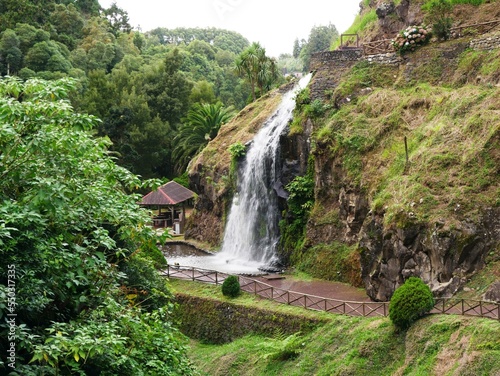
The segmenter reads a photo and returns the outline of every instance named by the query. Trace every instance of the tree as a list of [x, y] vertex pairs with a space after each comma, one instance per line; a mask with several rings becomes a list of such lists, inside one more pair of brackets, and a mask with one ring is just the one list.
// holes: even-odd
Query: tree
[[50, 23], [56, 31], [55, 39], [63, 43], [71, 49], [75, 48], [79, 39], [82, 37], [82, 31], [84, 24], [84, 20], [83, 18], [74, 4], [69, 4], [66, 6], [62, 4], [56, 4], [54, 11], [50, 14], [49, 21]]
[[254, 42], [251, 46], [246, 49], [239, 55], [235, 61], [235, 68], [239, 75], [246, 78], [250, 84], [253, 102], [256, 100], [256, 87], [259, 87], [261, 91], [261, 95], [265, 92], [264, 90], [269, 88], [270, 84], [276, 80], [279, 75], [276, 62], [272, 59], [266, 56], [264, 48], [258, 43]]
[[32, 46], [36, 43], [46, 41], [47, 43], [50, 39], [50, 35], [48, 32], [41, 29], [38, 29], [31, 25], [23, 23], [18, 23], [14, 30], [19, 38], [21, 50], [24, 56]]
[[221, 125], [230, 120], [234, 115], [231, 108], [225, 108], [220, 102], [216, 104], [203, 104], [195, 103], [189, 111], [184, 123], [180, 128], [174, 140], [175, 147], [173, 151], [173, 157], [176, 161], [177, 171], [182, 172], [192, 158], [202, 150], [209, 141], [216, 137]]
[[190, 103], [206, 103], [211, 104], [216, 102], [215, 94], [213, 89], [213, 85], [205, 80], [203, 80], [195, 83], [190, 95]]
[[97, 16], [99, 15], [99, 11], [102, 9], [98, 1], [99, 0], [75, 0], [74, 2], [77, 8], [81, 10], [85, 15], [90, 16]]
[[0, 74], [4, 74], [9, 75], [16, 72], [21, 69], [22, 59], [22, 53], [20, 49], [20, 41], [18, 37], [14, 31], [9, 28], [2, 33], [0, 41]]
[[36, 72], [45, 71], [49, 71], [54, 72], [58, 71], [67, 73], [72, 68], [71, 64], [65, 55], [69, 56], [69, 52], [64, 50], [62, 45], [52, 41], [44, 41], [35, 44], [32, 48], [29, 49], [24, 60], [26, 67]]
[[151, 109], [153, 117], [158, 115], [162, 121], [167, 122], [174, 128], [180, 123], [180, 119], [186, 115], [189, 105], [189, 95], [191, 94], [192, 84], [180, 69], [183, 61], [183, 57], [179, 49], [177, 47], [169, 53], [161, 63], [151, 67], [145, 72], [143, 89], [146, 96], [149, 107]]
[[[16, 331], [16, 372], [23, 375], [40, 374], [108, 374], [133, 375], [145, 374], [164, 375], [194, 373], [187, 360], [183, 337], [170, 323], [169, 293], [164, 281], [152, 268], [151, 258], [161, 254], [156, 245], [158, 238], [147, 225], [150, 216], [136, 205], [140, 195], [127, 193], [139, 187], [149, 189], [158, 186], [159, 182], [144, 183], [131, 173], [115, 164], [108, 151], [109, 140], [92, 137], [92, 131], [98, 121], [93, 116], [75, 113], [67, 100], [68, 93], [76, 84], [70, 79], [55, 81], [29, 80], [25, 83], [13, 78], [0, 80], [0, 265], [0, 296], [12, 292], [12, 282], [15, 277], [15, 305], [0, 304], [0, 317], [15, 313]], [[5, 339], [9, 334], [9, 325], [3, 319], [0, 323], [0, 335]], [[7, 354], [6, 341], [0, 341], [1, 354]], [[11, 372], [1, 361], [2, 374]]]
[[335, 26], [331, 24], [327, 26], [314, 26], [311, 30], [306, 44], [303, 45], [300, 53], [300, 57], [303, 61], [305, 67], [309, 67], [311, 57], [314, 53], [330, 49], [331, 44], [340, 36]]
[[55, 0], [40, 0], [36, 1], [24, 0], [2, 0], [0, 3], [0, 32], [8, 28], [14, 29], [18, 23], [25, 23], [33, 25], [37, 27], [42, 27], [46, 25], [50, 13], [53, 9], [56, 2]]
[[118, 7], [114, 1], [109, 8], [104, 10], [104, 14], [108, 20], [112, 31], [116, 38], [120, 33], [130, 33], [132, 30], [129, 20], [128, 13], [124, 10]]
[[262, 64], [258, 75], [257, 84], [259, 88], [261, 95], [271, 89], [273, 84], [278, 81], [281, 76], [276, 59], [272, 58], [267, 58]]
[[294, 58], [298, 58], [302, 49], [306, 42], [306, 41], [302, 39], [300, 43], [297, 37], [294, 42], [293, 49], [293, 54], [292, 54]]
[[113, 68], [113, 63], [118, 63], [115, 59], [116, 51], [115, 47], [116, 39], [112, 33], [108, 29], [108, 25], [107, 21], [96, 17], [87, 22], [86, 26], [83, 29], [84, 38], [79, 42], [79, 47], [86, 51], [87, 55], [87, 66], [89, 70], [102, 69], [109, 71]]

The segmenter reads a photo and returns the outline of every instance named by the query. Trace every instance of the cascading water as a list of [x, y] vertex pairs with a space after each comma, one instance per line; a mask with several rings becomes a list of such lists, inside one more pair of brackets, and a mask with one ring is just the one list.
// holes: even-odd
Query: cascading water
[[292, 116], [292, 112], [295, 106], [295, 94], [307, 85], [312, 75], [308, 75], [301, 79], [294, 89], [285, 94], [278, 108], [263, 126], [254, 138], [245, 156], [245, 161], [239, 170], [238, 191], [234, 196], [227, 223], [223, 241], [222, 250], [214, 255], [200, 256], [189, 255], [181, 256], [173, 254], [166, 256], [169, 263], [230, 273], [258, 273], [261, 268], [271, 265], [276, 259], [276, 247], [279, 240], [278, 222], [279, 218], [279, 210], [277, 206], [277, 197], [273, 187], [278, 180], [279, 164], [279, 140]]
[[277, 162], [279, 161], [279, 143], [280, 137], [292, 117], [292, 112], [295, 106], [295, 94], [306, 86], [310, 79], [310, 74], [300, 80], [294, 89], [285, 94], [279, 107], [257, 134], [254, 139], [246, 154], [244, 163], [239, 170], [238, 190], [233, 199], [226, 226], [222, 249], [216, 256], [229, 264], [234, 264], [258, 267], [272, 264], [276, 259], [276, 249], [279, 239], [279, 212], [276, 194], [273, 187], [277, 181], [280, 167]]

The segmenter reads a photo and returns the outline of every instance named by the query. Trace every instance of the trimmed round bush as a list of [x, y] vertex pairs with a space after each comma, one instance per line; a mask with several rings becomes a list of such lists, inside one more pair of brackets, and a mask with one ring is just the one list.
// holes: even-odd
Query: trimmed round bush
[[233, 275], [227, 277], [224, 281], [222, 285], [222, 294], [225, 296], [232, 298], [237, 297], [240, 293], [241, 290], [239, 281], [237, 277]]
[[434, 307], [434, 299], [430, 289], [420, 278], [414, 277], [410, 277], [403, 285], [396, 289], [390, 301], [389, 308], [389, 316], [394, 325], [401, 329], [406, 329], [415, 321]]

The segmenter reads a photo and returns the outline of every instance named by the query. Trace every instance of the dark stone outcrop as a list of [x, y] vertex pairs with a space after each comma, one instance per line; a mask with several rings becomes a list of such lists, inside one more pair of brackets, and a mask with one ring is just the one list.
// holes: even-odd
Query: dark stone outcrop
[[368, 295], [374, 300], [383, 301], [389, 300], [395, 289], [411, 276], [420, 277], [432, 290], [436, 296], [451, 296], [462, 286], [473, 273], [483, 267], [486, 255], [500, 242], [500, 208], [489, 208], [478, 223], [463, 221], [455, 229], [447, 229], [444, 222], [433, 224], [410, 224], [404, 228], [388, 227], [383, 224], [383, 215], [370, 213], [362, 227], [359, 237], [359, 244], [361, 255], [362, 278]]
[[490, 286], [487, 291], [484, 295], [484, 300], [493, 302], [500, 303], [500, 281], [497, 281]]
[[395, 7], [396, 9], [394, 2], [385, 2], [381, 4], [376, 8], [376, 12], [378, 19], [382, 19], [395, 12]]

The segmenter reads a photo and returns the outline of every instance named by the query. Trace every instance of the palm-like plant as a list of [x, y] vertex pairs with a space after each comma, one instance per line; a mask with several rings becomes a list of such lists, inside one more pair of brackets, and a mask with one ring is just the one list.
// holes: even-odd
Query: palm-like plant
[[255, 42], [242, 52], [235, 60], [235, 68], [238, 75], [246, 78], [251, 86], [252, 98], [254, 102], [256, 99], [256, 85], [260, 90], [261, 94], [268, 90], [273, 82], [279, 77], [279, 71], [275, 60], [266, 56], [266, 50], [258, 43]]
[[201, 104], [197, 103], [193, 105], [174, 139], [174, 147], [172, 155], [176, 162], [176, 169], [180, 172], [185, 169], [190, 160], [204, 148], [209, 141], [215, 138], [222, 124], [226, 123], [235, 115], [232, 107], [225, 107], [219, 102], [215, 104]]

